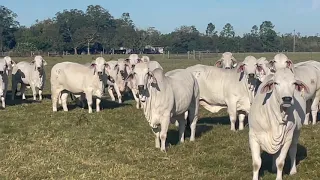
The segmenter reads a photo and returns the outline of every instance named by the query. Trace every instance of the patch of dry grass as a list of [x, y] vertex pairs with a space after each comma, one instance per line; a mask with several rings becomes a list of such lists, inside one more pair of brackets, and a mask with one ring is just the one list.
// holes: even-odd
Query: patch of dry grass
[[[0, 133], [0, 179], [134, 179], [246, 179], [250, 179], [252, 175], [251, 156], [248, 143], [248, 126], [242, 132], [231, 132], [229, 122], [225, 109], [215, 115], [201, 108], [197, 131], [197, 137], [195, 142], [189, 142], [188, 137], [184, 144], [177, 144], [178, 140], [177, 128], [172, 125], [168, 133], [168, 141], [171, 145], [166, 155], [154, 147], [154, 135], [145, 120], [142, 111], [135, 108], [134, 101], [126, 100], [122, 106], [104, 99], [103, 105], [104, 109], [99, 113], [88, 114], [86, 110], [74, 106], [75, 102], [69, 102], [70, 111], [53, 113], [50, 98], [50, 84], [49, 80], [51, 67], [58, 62], [65, 61], [90, 62], [92, 57], [84, 56], [60, 58], [45, 58], [48, 63], [46, 70], [48, 79], [44, 93], [47, 98], [41, 103], [31, 101], [30, 95], [27, 101], [23, 102], [19, 99], [12, 102], [8, 99], [8, 106], [5, 110], [1, 110]], [[298, 151], [298, 173], [290, 177], [286, 174], [284, 179], [319, 179], [320, 153], [319, 149], [320, 129], [319, 125], [313, 126], [303, 126]], [[162, 56], [154, 56], [154, 60], [158, 60], [166, 71], [178, 68], [184, 68], [198, 63], [207, 64], [213, 64], [217, 58], [213, 60], [207, 59], [201, 61], [176, 59], [162, 59]], [[275, 174], [269, 172], [271, 168], [271, 157], [263, 154], [262, 179], [275, 179]], [[299, 56], [289, 55], [296, 63], [299, 59], [308, 60], [309, 55], [303, 57]], [[28, 60], [31, 58], [19, 58], [15, 61]], [[268, 59], [273, 55], [267, 54]], [[319, 58], [320, 54], [313, 54]], [[256, 53], [256, 57], [262, 56]], [[105, 59], [111, 59], [110, 55]], [[31, 96], [31, 90], [27, 91]], [[236, 57], [241, 60], [240, 56]]]

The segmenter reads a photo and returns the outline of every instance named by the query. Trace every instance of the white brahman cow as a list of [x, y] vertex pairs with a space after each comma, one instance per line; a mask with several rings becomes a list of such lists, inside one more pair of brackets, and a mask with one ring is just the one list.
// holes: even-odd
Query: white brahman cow
[[2, 108], [5, 108], [6, 104], [5, 102], [7, 90], [8, 88], [8, 67], [7, 63], [5, 59], [0, 59], [0, 96], [2, 104]]
[[305, 93], [305, 100], [307, 101], [306, 120], [305, 118], [304, 123], [306, 126], [309, 122], [309, 118], [310, 114], [311, 111], [312, 117], [312, 124], [316, 124], [318, 108], [319, 103], [320, 99], [320, 64], [319, 62], [310, 60], [311, 61], [306, 61], [295, 64], [284, 54], [280, 53], [276, 55], [275, 55], [274, 59], [270, 61], [270, 65], [273, 70], [276, 71], [279, 69], [285, 68], [289, 68], [295, 75], [297, 79], [306, 83], [310, 90], [309, 93]]
[[[151, 72], [149, 69], [147, 63], [138, 63], [135, 67], [132, 73], [126, 79], [135, 79], [136, 82], [139, 89], [139, 94], [143, 97], [144, 109], [144, 115], [152, 128], [156, 136], [155, 143], [156, 148], [161, 148], [162, 151], [166, 151], [166, 145], [167, 132], [170, 122], [178, 120], [179, 122], [179, 141], [184, 143], [184, 134], [186, 123], [186, 118], [188, 115], [191, 125], [191, 134], [190, 141], [195, 141], [195, 136], [196, 124], [198, 119], [199, 99], [199, 88], [197, 82], [191, 73], [185, 70], [176, 70], [168, 76], [166, 76], [161, 68], [157, 68]], [[161, 147], [160, 144], [160, 139], [161, 141]]]
[[235, 123], [237, 119], [237, 112], [239, 117], [239, 130], [243, 130], [244, 126], [244, 122], [245, 116], [249, 111], [251, 102], [253, 98], [254, 92], [254, 85], [256, 82], [255, 76], [256, 68], [256, 58], [252, 56], [247, 56], [244, 61], [240, 63], [236, 69], [231, 69], [229, 70], [212, 66], [198, 65], [193, 66], [186, 68], [193, 73], [197, 80], [199, 85], [200, 91], [200, 103], [204, 108], [213, 113], [219, 112], [222, 108], [227, 108], [228, 113], [230, 118], [231, 126], [231, 130], [235, 132]]
[[277, 180], [281, 180], [285, 160], [288, 150], [291, 161], [291, 169], [290, 174], [296, 174], [296, 156], [298, 140], [302, 123], [305, 117], [306, 107], [306, 103], [303, 96], [303, 91], [309, 92], [309, 88], [302, 82], [296, 79], [293, 73], [289, 69], [285, 68], [276, 71], [274, 75], [270, 75], [262, 82], [254, 99], [251, 107], [248, 119], [249, 127], [249, 142], [252, 156], [253, 176], [253, 180], [258, 180], [258, 176], [261, 165], [261, 151], [264, 151], [270, 154], [274, 154], [275, 162], [273, 168], [277, 167]]
[[22, 99], [26, 99], [25, 96], [25, 90], [27, 86], [30, 86], [32, 90], [33, 94], [33, 100], [36, 100], [36, 96], [37, 94], [36, 89], [38, 89], [39, 97], [40, 102], [42, 99], [42, 91], [45, 85], [46, 75], [44, 67], [48, 64], [47, 63], [43, 58], [42, 56], [35, 56], [31, 63], [30, 62], [22, 61], [18, 63], [13, 67], [12, 74], [12, 100], [14, 100], [17, 89], [17, 86], [19, 82], [21, 85], [20, 91], [22, 95]]
[[91, 68], [81, 64], [70, 62], [66, 62], [58, 63], [54, 65], [51, 71], [51, 83], [52, 105], [53, 111], [57, 111], [57, 101], [61, 92], [61, 98], [64, 111], [68, 111], [65, 100], [67, 99], [68, 93], [62, 93], [62, 91], [68, 91], [74, 94], [80, 95], [84, 93], [87, 100], [88, 107], [89, 113], [92, 113], [92, 96], [96, 96], [96, 111], [99, 112], [101, 99], [105, 85], [104, 82], [106, 62], [104, 58], [99, 57], [91, 63]]

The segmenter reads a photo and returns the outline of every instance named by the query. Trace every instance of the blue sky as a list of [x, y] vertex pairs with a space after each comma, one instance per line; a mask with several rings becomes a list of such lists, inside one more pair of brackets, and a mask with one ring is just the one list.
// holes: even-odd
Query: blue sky
[[66, 9], [78, 9], [85, 10], [88, 5], [100, 5], [107, 9], [115, 17], [120, 17], [123, 12], [129, 12], [132, 19], [138, 28], [154, 27], [163, 33], [167, 33], [182, 25], [195, 25], [199, 31], [204, 32], [208, 23], [211, 22], [216, 25], [217, 30], [220, 31], [224, 25], [228, 22], [232, 24], [237, 34], [241, 35], [246, 32], [249, 32], [253, 25], [260, 25], [262, 21], [269, 20], [273, 22], [276, 31], [281, 33], [292, 32], [294, 28], [303, 35], [314, 35], [320, 32], [320, 0], [200, 0], [196, 1], [192, 0], [160, 0], [156, 1], [146, 0], [1, 0], [0, 5], [4, 5], [13, 11], [18, 14], [18, 21], [23, 25], [29, 26], [35, 23], [36, 19], [42, 20], [42, 19], [54, 17], [56, 12]]

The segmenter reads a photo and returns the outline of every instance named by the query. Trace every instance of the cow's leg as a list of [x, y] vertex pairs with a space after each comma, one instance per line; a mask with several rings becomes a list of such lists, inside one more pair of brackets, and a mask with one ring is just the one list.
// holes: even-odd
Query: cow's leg
[[252, 159], [253, 174], [253, 178], [251, 179], [255, 180], [258, 180], [259, 176], [259, 172], [261, 165], [262, 161], [261, 159], [260, 152], [261, 150], [259, 145], [253, 138], [249, 137], [249, 142], [251, 151]]
[[277, 175], [276, 180], [282, 180], [283, 168], [285, 163], [285, 159], [287, 154], [292, 141], [293, 140], [289, 140], [285, 142], [283, 146], [280, 150], [280, 152], [278, 158], [276, 159]]
[[239, 130], [243, 130], [244, 129], [244, 125], [245, 115], [244, 113], [240, 112], [238, 116], [239, 118]]
[[1, 97], [2, 105], [3, 108], [5, 108], [6, 104], [5, 103], [7, 90], [8, 86], [7, 88], [7, 84], [5, 84], [5, 89], [4, 90], [3, 97]]
[[68, 92], [61, 92], [61, 98], [60, 96], [62, 105], [64, 111], [68, 111], [67, 104], [67, 102]]
[[117, 84], [115, 84], [114, 87], [115, 90], [118, 98], [118, 101], [121, 105], [122, 101], [122, 96], [120, 92], [119, 88]]
[[236, 103], [235, 105], [235, 103], [233, 104], [228, 104], [228, 112], [231, 124], [231, 129], [232, 131], [236, 131], [235, 126], [236, 121], [237, 117]]
[[305, 119], [303, 123], [304, 125], [308, 125], [309, 123], [311, 108], [312, 104], [312, 100], [310, 99], [311, 100], [307, 100], [306, 103], [306, 112]]
[[293, 175], [297, 173], [296, 164], [296, 159], [297, 149], [298, 139], [300, 135], [300, 131], [295, 131], [293, 135], [292, 142], [289, 149], [289, 155], [291, 163], [290, 175]]
[[91, 113], [92, 113], [92, 104], [93, 102], [92, 97], [92, 93], [90, 92], [85, 92], [86, 97], [88, 106], [88, 112]]
[[100, 112], [100, 109], [101, 97], [97, 97], [96, 100], [96, 112]]
[[57, 110], [57, 106], [58, 100], [60, 97], [61, 90], [55, 89], [53, 86], [51, 89], [51, 94], [52, 104], [53, 112], [56, 112]]
[[168, 116], [162, 116], [161, 123], [160, 140], [161, 138], [161, 151], [165, 152], [166, 150], [166, 143], [167, 133], [170, 121], [170, 117]]
[[185, 115], [186, 122], [189, 118], [190, 124], [190, 131], [191, 129], [190, 141], [195, 141], [196, 127], [198, 119], [198, 116], [199, 104], [196, 103], [200, 103], [196, 101], [190, 108], [188, 112]]
[[62, 105], [61, 94], [61, 92], [58, 97], [59, 97], [58, 100], [58, 104], [61, 105]]
[[5, 108], [5, 94], [2, 95], [4, 96], [1, 96], [2, 107]]
[[42, 101], [42, 89], [40, 89], [38, 90], [39, 96], [39, 100]]
[[35, 85], [31, 84], [33, 85], [30, 85], [30, 86], [32, 90], [33, 95], [33, 99], [35, 102], [36, 98], [36, 94], [37, 96], [36, 89]]
[[313, 100], [311, 107], [312, 119], [312, 124], [315, 125], [317, 120], [317, 116], [319, 101], [320, 100], [319, 96], [316, 96]]
[[184, 116], [183, 116], [176, 117], [176, 120], [179, 121], [179, 142], [182, 143], [184, 142], [184, 136], [186, 125], [186, 119], [185, 121]]
[[140, 109], [140, 100], [137, 96], [137, 91], [136, 90], [132, 88], [131, 90], [134, 98], [136, 102], [136, 108], [139, 109]]
[[82, 93], [80, 96], [80, 100], [82, 108], [83, 110], [85, 107], [85, 101], [84, 103], [85, 99], [85, 94]]
[[22, 97], [22, 99], [25, 100], [26, 99], [25, 95], [26, 85], [22, 83], [21, 84], [20, 90]]
[[109, 87], [108, 86], [108, 90], [109, 96], [110, 96], [112, 101], [115, 101], [115, 98], [113, 92], [113, 88]]
[[158, 128], [152, 128], [152, 130], [155, 135], [155, 146], [156, 148], [160, 148], [160, 129]]
[[[12, 82], [12, 93], [11, 97], [13, 101], [15, 98], [16, 93], [17, 89], [17, 84], [13, 79]], [[15, 76], [11, 77], [14, 78], [14, 77]]]

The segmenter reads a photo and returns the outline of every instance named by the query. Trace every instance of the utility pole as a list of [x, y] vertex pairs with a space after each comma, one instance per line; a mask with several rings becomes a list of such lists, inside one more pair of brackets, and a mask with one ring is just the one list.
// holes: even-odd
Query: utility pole
[[294, 32], [293, 43], [293, 52], [295, 52], [295, 47], [296, 41], [295, 37], [296, 39], [295, 30], [294, 28]]

